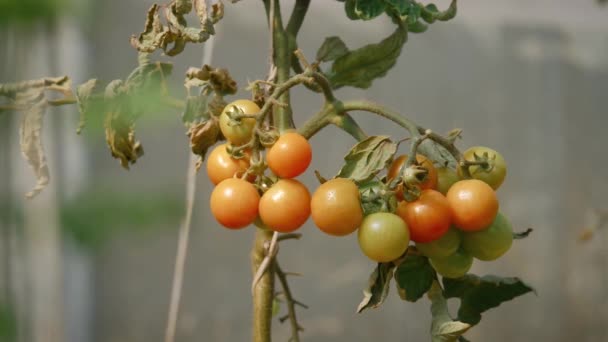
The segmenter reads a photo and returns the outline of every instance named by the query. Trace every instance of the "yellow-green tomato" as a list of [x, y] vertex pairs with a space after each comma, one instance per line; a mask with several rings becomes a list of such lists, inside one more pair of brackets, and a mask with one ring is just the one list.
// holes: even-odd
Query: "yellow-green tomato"
[[504, 215], [499, 212], [490, 226], [484, 230], [473, 232], [463, 234], [463, 248], [474, 257], [480, 260], [487, 261], [496, 260], [508, 251], [512, 245], [513, 235], [512, 225]]
[[458, 249], [461, 243], [461, 233], [457, 230], [455, 228], [451, 227], [442, 237], [437, 240], [426, 243], [416, 243], [417, 249], [424, 255], [431, 258], [442, 257], [446, 257], [450, 255], [455, 253]]
[[410, 235], [405, 221], [395, 214], [380, 212], [371, 214], [365, 217], [358, 231], [358, 241], [361, 249], [364, 254], [371, 259], [378, 262], [389, 262], [399, 258], [407, 249], [410, 239]]
[[[486, 152], [489, 162], [488, 168], [485, 168], [480, 165], [473, 165], [468, 168], [472, 178], [480, 180], [488, 184], [495, 190], [499, 188], [505, 179], [507, 170], [505, 161], [502, 155], [496, 151], [487, 147], [479, 146], [469, 148], [463, 154], [464, 159], [468, 161], [476, 161], [482, 159]], [[459, 167], [459, 176], [463, 178]]]
[[461, 249], [460, 249], [455, 253], [447, 257], [433, 258], [429, 258], [430, 263], [437, 272], [444, 277], [449, 278], [459, 278], [465, 275], [470, 269], [473, 263], [473, 257]]
[[221, 114], [219, 119], [220, 129], [225, 138], [233, 145], [238, 146], [248, 143], [252, 137], [254, 127], [256, 122], [256, 118], [243, 118], [238, 122], [234, 122], [230, 117], [228, 113], [230, 111], [235, 111], [235, 107], [237, 108], [236, 112], [242, 114], [250, 115], [257, 114], [260, 110], [257, 104], [252, 101], [244, 99], [237, 100], [227, 105]]
[[454, 169], [447, 167], [441, 167], [437, 168], [438, 180], [437, 186], [437, 190], [444, 195], [446, 195], [449, 189], [452, 185], [460, 180], [460, 179], [457, 173]]

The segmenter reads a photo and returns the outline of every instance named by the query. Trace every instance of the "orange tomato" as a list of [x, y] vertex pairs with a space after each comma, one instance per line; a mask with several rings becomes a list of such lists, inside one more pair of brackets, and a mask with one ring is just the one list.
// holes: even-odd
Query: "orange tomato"
[[494, 190], [487, 184], [480, 180], [471, 179], [459, 181], [453, 184], [449, 190], [446, 196], [452, 211], [452, 218], [455, 226], [464, 231], [479, 231], [489, 226], [493, 221], [498, 213], [499, 203]]
[[266, 157], [269, 168], [278, 176], [282, 178], [293, 178], [298, 176], [306, 170], [310, 164], [312, 159], [312, 149], [307, 139], [295, 132], [289, 132], [281, 135], [272, 147], [268, 151]]
[[244, 228], [254, 222], [258, 215], [258, 207], [260, 200], [260, 196], [256, 188], [250, 183], [244, 180], [236, 178], [230, 178], [224, 180], [217, 185], [211, 193], [210, 202], [211, 211], [216, 220], [222, 225], [227, 228], [234, 229]]
[[280, 232], [291, 232], [296, 230], [302, 226], [307, 220], [310, 215], [310, 206], [311, 198], [308, 189], [299, 181], [292, 179], [281, 179], [267, 190], [259, 201], [259, 212], [262, 222], [272, 230]]
[[210, 180], [215, 185], [226, 179], [234, 177], [236, 175], [238, 176], [246, 171], [250, 165], [249, 161], [249, 157], [247, 154], [244, 158], [238, 159], [232, 158], [230, 154], [226, 151], [227, 144], [222, 144], [214, 148], [207, 158], [207, 173]]
[[360, 196], [358, 187], [352, 180], [344, 178], [337, 178], [329, 180], [318, 187], [312, 196], [311, 205], [311, 212], [313, 220], [318, 228], [325, 233], [336, 236], [344, 236], [352, 233], [360, 226], [363, 219], [363, 212], [360, 201]]
[[[417, 163], [422, 167], [428, 171], [426, 176], [419, 185], [421, 190], [430, 189], [436, 189], [438, 181], [438, 177], [436, 168], [434, 166], [432, 161], [427, 158], [424, 155], [418, 154], [416, 156]], [[406, 155], [402, 155], [395, 159], [391, 165], [388, 171], [387, 175], [387, 179], [389, 182], [393, 179], [397, 177], [401, 168], [407, 160], [408, 156]], [[403, 201], [402, 188], [401, 184], [396, 190], [397, 198]]]

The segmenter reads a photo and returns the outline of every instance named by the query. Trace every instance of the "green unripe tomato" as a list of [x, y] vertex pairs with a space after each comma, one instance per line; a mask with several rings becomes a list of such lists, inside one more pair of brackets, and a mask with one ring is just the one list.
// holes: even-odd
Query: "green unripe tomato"
[[438, 180], [437, 186], [437, 190], [444, 195], [446, 195], [450, 187], [455, 183], [460, 180], [459, 176], [455, 170], [448, 167], [441, 167], [437, 168]]
[[463, 234], [463, 248], [474, 257], [480, 260], [487, 261], [496, 260], [508, 251], [512, 245], [513, 237], [513, 232], [511, 224], [506, 217], [499, 212], [490, 226], [484, 230], [473, 232]]
[[458, 249], [461, 243], [461, 235], [459, 231], [455, 228], [451, 227], [442, 237], [437, 240], [431, 242], [425, 243], [416, 243], [417, 249], [424, 255], [431, 258], [435, 258], [446, 257], [455, 253]]
[[378, 262], [389, 262], [398, 259], [407, 249], [410, 239], [409, 231], [405, 221], [395, 214], [382, 212], [378, 212], [369, 215], [364, 218], [358, 231], [358, 241], [361, 249], [364, 254], [371, 259]]
[[243, 114], [250, 115], [257, 114], [261, 109], [252, 101], [244, 99], [237, 100], [227, 105], [224, 109], [219, 118], [220, 129], [225, 138], [233, 145], [238, 146], [248, 143], [252, 137], [254, 128], [256, 123], [256, 118], [242, 118], [239, 123], [235, 125], [231, 125], [232, 121], [227, 111], [231, 111], [235, 109], [234, 107], [238, 108], [237, 112], [242, 112]]
[[465, 275], [470, 269], [473, 263], [473, 257], [461, 249], [460, 249], [455, 253], [447, 257], [433, 258], [429, 258], [430, 263], [437, 272], [444, 277], [449, 278], [459, 278]]
[[[475, 161], [478, 159], [474, 156], [483, 157], [486, 152], [490, 163], [488, 170], [484, 168], [480, 165], [473, 165], [468, 168], [472, 178], [480, 180], [488, 184], [495, 190], [499, 188], [505, 179], [507, 171], [506, 163], [502, 155], [496, 151], [487, 147], [479, 146], [468, 148], [463, 154], [464, 159], [470, 161]], [[458, 169], [458, 175], [463, 179], [463, 173], [462, 175], [459, 167]]]

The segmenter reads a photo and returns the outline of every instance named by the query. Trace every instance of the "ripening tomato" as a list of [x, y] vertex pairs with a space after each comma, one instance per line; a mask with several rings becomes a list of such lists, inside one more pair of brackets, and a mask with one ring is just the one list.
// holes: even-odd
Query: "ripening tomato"
[[[434, 166], [432, 161], [427, 158], [423, 155], [417, 153], [416, 158], [417, 162], [421, 167], [425, 168], [428, 172], [427, 174], [419, 185], [421, 190], [430, 189], [435, 189], [437, 185], [438, 177], [436, 168]], [[389, 182], [393, 179], [397, 177], [401, 168], [407, 160], [408, 156], [406, 155], [402, 155], [395, 159], [391, 165], [388, 171], [387, 175], [387, 179]], [[402, 186], [399, 186], [396, 191], [397, 198], [400, 200], [403, 200], [402, 190]]]
[[484, 230], [463, 234], [463, 248], [471, 255], [479, 260], [488, 261], [496, 260], [508, 251], [512, 245], [513, 237], [513, 232], [511, 224], [506, 217], [499, 212], [491, 225]]
[[460, 249], [455, 253], [447, 257], [433, 258], [429, 258], [430, 263], [437, 272], [444, 277], [449, 278], [459, 278], [465, 275], [469, 271], [472, 266], [474, 258], [461, 249]]
[[272, 147], [268, 151], [266, 157], [269, 168], [278, 176], [282, 178], [293, 178], [298, 176], [306, 170], [310, 164], [312, 159], [312, 149], [308, 140], [298, 133], [294, 132], [291, 132], [282, 134]]
[[[485, 168], [480, 165], [473, 165], [469, 167], [469, 171], [473, 179], [478, 179], [485, 182], [495, 190], [499, 188], [505, 179], [507, 171], [506, 163], [502, 155], [496, 151], [487, 147], [479, 146], [468, 148], [463, 154], [464, 159], [470, 161], [477, 161], [475, 156], [480, 157], [487, 153], [488, 159], [490, 160], [489, 167]], [[463, 178], [459, 167], [459, 176]]]
[[460, 180], [459, 176], [455, 170], [448, 167], [441, 167], [437, 169], [438, 180], [437, 185], [437, 190], [444, 195], [446, 195], [450, 187], [455, 183]]
[[416, 243], [417, 249], [424, 255], [431, 258], [437, 258], [446, 257], [453, 254], [457, 251], [461, 244], [462, 239], [461, 234], [458, 230], [453, 227], [451, 227], [442, 237], [437, 240], [431, 242], [425, 243]]
[[301, 227], [307, 220], [310, 215], [311, 198], [308, 190], [305, 185], [298, 181], [293, 179], [281, 179], [264, 193], [259, 203], [259, 211], [262, 222], [272, 230], [285, 233], [294, 231]]
[[246, 154], [245, 158], [237, 159], [233, 158], [227, 151], [227, 144], [222, 144], [214, 148], [207, 158], [207, 173], [210, 180], [215, 185], [226, 179], [243, 174], [249, 168], [249, 158]]
[[228, 228], [233, 229], [243, 228], [254, 222], [258, 215], [258, 207], [260, 200], [260, 196], [256, 188], [250, 183], [244, 180], [237, 178], [228, 178], [219, 183], [214, 189], [211, 194], [210, 201], [210, 207], [213, 215], [219, 223]]
[[358, 187], [352, 180], [344, 178], [335, 178], [328, 181], [319, 186], [312, 196], [311, 205], [311, 216], [317, 227], [322, 231], [328, 234], [336, 236], [344, 236], [352, 233], [360, 226], [363, 219], [363, 212], [360, 201], [360, 195]]
[[464, 231], [476, 231], [481, 230], [489, 226], [495, 218], [499, 208], [499, 203], [494, 190], [487, 183], [474, 179], [470, 179], [457, 182], [450, 188], [446, 196], [452, 211], [452, 219], [455, 226]]
[[229, 110], [233, 110], [235, 106], [244, 114], [251, 115], [259, 113], [260, 109], [253, 101], [242, 99], [241, 100], [237, 100], [227, 105], [221, 114], [219, 119], [220, 129], [225, 138], [233, 145], [238, 146], [248, 143], [252, 137], [254, 127], [257, 121], [253, 118], [245, 118], [241, 119], [239, 124], [235, 125], [230, 125], [230, 118], [227, 113]]
[[371, 259], [378, 262], [389, 262], [398, 259], [407, 249], [410, 240], [408, 227], [405, 222], [398, 216], [392, 213], [378, 212], [369, 215], [365, 217], [358, 231], [358, 241], [361, 249], [364, 254]]
[[412, 202], [403, 201], [398, 204], [397, 213], [407, 224], [410, 232], [410, 237], [412, 241], [424, 243], [433, 241], [438, 239], [446, 233], [450, 227], [451, 223], [451, 212], [449, 204], [445, 196], [435, 190], [428, 189], [422, 191], [419, 198]]

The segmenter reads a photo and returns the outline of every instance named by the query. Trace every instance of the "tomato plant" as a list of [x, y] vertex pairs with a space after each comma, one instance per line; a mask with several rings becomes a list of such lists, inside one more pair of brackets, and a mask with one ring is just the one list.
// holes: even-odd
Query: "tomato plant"
[[301, 227], [307, 220], [310, 215], [310, 194], [307, 188], [303, 184], [296, 180], [292, 179], [281, 179], [265, 192], [259, 203], [259, 209], [260, 217], [264, 224], [274, 231], [286, 233], [294, 231]]
[[480, 260], [487, 261], [496, 260], [507, 252], [511, 247], [513, 240], [513, 232], [511, 224], [505, 216], [499, 212], [490, 226], [483, 230], [474, 232], [465, 233], [463, 236], [463, 247], [465, 251], [474, 257]]
[[314, 193], [311, 202], [311, 216], [316, 226], [322, 231], [328, 234], [336, 236], [342, 236], [350, 234], [356, 230], [361, 225], [363, 218], [363, 211], [361, 206], [359, 190], [357, 186], [352, 180], [341, 178], [336, 178], [328, 181], [320, 185]]
[[260, 202], [260, 195], [254, 186], [250, 182], [236, 178], [229, 178], [219, 183], [214, 189], [211, 194], [210, 201], [210, 208], [213, 215], [218, 222], [227, 228], [236, 229], [243, 228], [253, 223], [258, 215], [258, 206]]
[[408, 228], [405, 222], [399, 216], [389, 213], [378, 212], [365, 217], [358, 231], [358, 239], [359, 245], [363, 253], [372, 260], [379, 262], [389, 262], [401, 257], [406, 250], [410, 240], [410, 236]]
[[266, 157], [269, 168], [278, 176], [282, 178], [293, 178], [298, 176], [306, 170], [310, 164], [312, 159], [312, 149], [308, 140], [296, 132], [289, 132], [280, 136], [273, 146], [268, 151]]
[[241, 175], [246, 172], [250, 165], [249, 162], [249, 157], [247, 155], [240, 159], [233, 158], [227, 151], [227, 144], [221, 144], [212, 150], [208, 157], [206, 166], [207, 174], [212, 183], [215, 185], [226, 179]]
[[256, 103], [252, 101], [244, 99], [240, 99], [226, 105], [219, 118], [219, 126], [224, 137], [233, 145], [243, 145], [250, 141], [252, 137], [256, 119], [248, 117], [237, 119], [232, 119], [231, 116], [246, 115], [255, 115], [261, 110]]
[[434, 241], [443, 236], [449, 230], [451, 223], [451, 211], [447, 198], [437, 191], [428, 189], [430, 190], [423, 190], [419, 198], [412, 202], [401, 201], [397, 209], [397, 214], [407, 223], [410, 233], [410, 237], [412, 241], [424, 243]]
[[[487, 147], [480, 146], [476, 146], [468, 149], [463, 153], [463, 157], [466, 162], [479, 163], [482, 164], [468, 166], [469, 172], [472, 178], [481, 180], [488, 184], [495, 190], [499, 188], [505, 179], [507, 171], [506, 163], [503, 156], [496, 151]], [[458, 168], [460, 178], [464, 177], [460, 168]]]
[[[454, 341], [480, 320], [483, 312], [533, 289], [517, 278], [481, 277], [467, 274], [475, 258], [491, 261], [503, 255], [512, 244], [513, 234], [509, 221], [501, 214], [494, 190], [503, 184], [507, 167], [500, 153], [485, 147], [473, 147], [461, 154], [456, 142], [462, 130], [453, 130], [445, 137], [376, 102], [343, 98], [336, 90], [344, 87], [369, 88], [375, 80], [385, 75], [397, 62], [404, 45], [415, 34], [423, 33], [431, 24], [451, 20], [456, 14], [457, 0], [444, 9], [414, 1], [365, 0], [341, 0], [347, 19], [367, 21], [383, 15], [392, 20], [395, 30], [375, 43], [351, 49], [335, 34], [326, 38], [316, 52], [300, 50], [298, 37], [311, 0], [295, 0], [288, 19], [283, 17], [280, 0], [260, 0], [269, 26], [270, 56], [266, 77], [239, 86], [226, 67], [214, 67], [207, 61], [200, 66], [184, 68], [184, 101], [178, 99], [167, 81], [174, 67], [168, 62], [151, 60], [161, 53], [170, 58], [195, 43], [206, 42], [226, 13], [223, 1], [172, 0], [163, 4], [153, 4], [145, 16], [144, 31], [132, 37], [130, 43], [138, 52], [137, 67], [123, 79], [105, 84], [93, 78], [73, 89], [71, 77], [51, 77], [0, 85], [0, 112], [20, 112], [20, 146], [38, 181], [27, 197], [34, 197], [44, 189], [49, 179], [41, 138], [44, 111], [47, 107], [76, 103], [81, 114], [80, 131], [88, 118], [104, 115], [105, 138], [111, 155], [127, 170], [143, 155], [143, 145], [136, 137], [136, 121], [151, 109], [180, 110], [192, 154], [191, 168], [198, 171], [207, 155], [206, 172], [215, 187], [210, 194], [210, 210], [219, 224], [233, 230], [256, 224], [252, 254], [253, 342], [270, 342], [272, 314], [280, 298], [287, 308], [292, 332], [291, 340], [298, 342], [301, 329], [296, 314], [294, 300], [285, 273], [279, 265], [279, 243], [302, 236], [293, 232], [303, 226], [311, 215], [316, 226], [328, 235], [346, 236], [358, 229], [358, 243], [364, 255], [377, 262], [357, 311], [381, 306], [391, 283], [395, 281], [401, 298], [413, 302], [427, 295], [432, 305], [432, 340]], [[312, 161], [311, 137], [331, 124], [358, 141], [345, 155], [343, 165], [332, 179], [315, 172], [321, 184], [312, 195], [296, 177], [304, 173]], [[366, 112], [387, 119], [400, 126], [408, 136], [398, 142], [388, 135], [371, 135], [350, 115], [354, 112]], [[189, 169], [188, 208], [180, 233], [173, 292], [179, 293], [192, 213], [196, 183]], [[323, 99], [308, 119], [294, 120], [291, 102], [294, 87], [306, 88]], [[179, 296], [172, 296], [166, 341], [173, 342], [179, 302]], [[455, 296], [461, 299], [458, 316], [451, 318], [444, 301]], [[252, 96], [228, 103], [227, 98], [250, 90]], [[249, 51], [236, 49], [235, 53], [249, 66]], [[401, 142], [409, 144], [408, 156], [396, 154]], [[239, 75], [238, 79], [249, 79], [255, 75]], [[418, 248], [407, 248], [412, 239]], [[324, 154], [327, 145], [314, 152]], [[54, 91], [59, 97], [46, 97]]]
[[446, 257], [456, 252], [461, 245], [462, 237], [460, 232], [456, 228], [452, 227], [437, 240], [425, 243], [416, 243], [417, 249], [424, 255], [430, 258], [435, 258]]
[[463, 180], [456, 183], [450, 188], [446, 196], [451, 208], [453, 223], [460, 229], [464, 231], [476, 231], [484, 229], [490, 225], [498, 212], [499, 206], [498, 200], [494, 191], [489, 185], [479, 180], [472, 179], [470, 180]]

